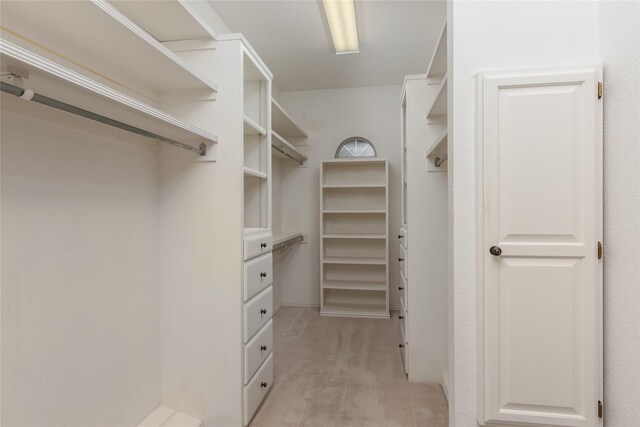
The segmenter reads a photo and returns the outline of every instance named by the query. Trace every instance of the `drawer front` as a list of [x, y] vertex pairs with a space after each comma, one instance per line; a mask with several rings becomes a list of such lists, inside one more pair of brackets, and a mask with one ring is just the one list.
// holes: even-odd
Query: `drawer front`
[[249, 424], [255, 413], [273, 385], [273, 355], [270, 355], [249, 383], [244, 389], [244, 422], [245, 426]]
[[272, 284], [273, 278], [272, 256], [270, 253], [249, 261], [244, 264], [244, 275], [243, 279], [244, 285], [244, 301], [247, 301], [266, 287]]
[[402, 274], [405, 279], [408, 279], [407, 268], [407, 261], [408, 251], [402, 246], [400, 246], [399, 257], [399, 267]]
[[402, 227], [401, 229], [400, 227], [399, 235], [397, 235], [402, 237], [398, 237], [399, 241], [401, 246], [405, 248], [405, 249], [408, 248], [408, 242], [407, 244], [408, 238], [408, 232], [406, 228]]
[[402, 323], [400, 325], [400, 350], [405, 374], [408, 374], [407, 347], [407, 343], [404, 329]]
[[399, 289], [399, 292], [401, 301], [404, 303], [405, 310], [408, 310], [408, 283], [405, 279], [403, 274], [402, 271], [400, 275], [401, 277]]
[[248, 342], [260, 329], [265, 324], [271, 319], [272, 313], [273, 298], [272, 297], [272, 287], [270, 286], [244, 305], [244, 343]]
[[261, 235], [253, 236], [245, 238], [244, 243], [244, 260], [247, 260], [263, 254], [271, 252], [272, 248], [272, 243], [273, 239], [271, 234], [263, 234]]
[[271, 319], [267, 323], [244, 348], [244, 384], [247, 384], [253, 375], [272, 352], [273, 344], [273, 323]]
[[399, 317], [401, 328], [403, 332], [403, 336], [405, 343], [407, 340], [407, 329], [408, 317], [407, 319], [408, 314], [405, 307], [406, 307], [404, 302], [401, 297], [401, 304]]

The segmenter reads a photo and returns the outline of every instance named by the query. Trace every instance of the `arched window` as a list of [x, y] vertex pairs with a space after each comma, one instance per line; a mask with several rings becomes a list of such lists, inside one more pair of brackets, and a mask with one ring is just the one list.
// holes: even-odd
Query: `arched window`
[[336, 151], [335, 158], [346, 158], [369, 157], [376, 157], [376, 150], [371, 142], [361, 137], [351, 137], [341, 143]]

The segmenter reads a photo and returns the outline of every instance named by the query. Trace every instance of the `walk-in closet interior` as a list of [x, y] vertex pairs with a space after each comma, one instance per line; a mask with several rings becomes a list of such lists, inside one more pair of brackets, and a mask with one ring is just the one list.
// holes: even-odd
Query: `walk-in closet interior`
[[181, 427], [441, 427], [516, 426], [630, 427], [638, 409], [640, 375], [631, 344], [638, 341], [640, 294], [632, 286], [640, 256], [628, 239], [638, 235], [638, 192], [628, 177], [638, 177], [638, 121], [630, 119], [640, 97], [640, 5], [636, 2], [496, 2], [373, 0], [230, 1], [206, 0], [1, 0], [0, 5], [1, 352], [0, 423], [8, 427], [56, 426]]

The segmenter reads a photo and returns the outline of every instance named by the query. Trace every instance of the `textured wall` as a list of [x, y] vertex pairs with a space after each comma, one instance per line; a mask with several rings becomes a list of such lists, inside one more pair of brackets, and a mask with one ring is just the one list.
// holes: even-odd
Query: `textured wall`
[[634, 426], [640, 419], [640, 146], [640, 3], [632, 1], [622, 2], [600, 2], [600, 53], [605, 75], [605, 130], [604, 134], [605, 186], [604, 238], [605, 242], [604, 287], [605, 309], [605, 421], [608, 426]]
[[160, 380], [158, 254], [158, 169], [156, 158], [157, 143], [142, 139], [134, 139], [63, 113], [2, 95], [2, 231], [2, 426], [42, 426], [135, 425], [160, 402]]

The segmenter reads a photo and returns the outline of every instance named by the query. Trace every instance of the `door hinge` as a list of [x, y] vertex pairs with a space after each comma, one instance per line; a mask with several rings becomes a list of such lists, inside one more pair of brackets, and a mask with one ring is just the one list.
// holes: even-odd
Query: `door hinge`
[[599, 399], [598, 404], [598, 416], [599, 418], [603, 418], [603, 405], [601, 401]]
[[598, 99], [601, 99], [603, 95], [603, 84], [602, 82], [598, 82], [598, 87], [597, 91], [598, 95]]
[[602, 259], [603, 255], [603, 246], [601, 242], [598, 242], [597, 247], [597, 255], [598, 259]]

